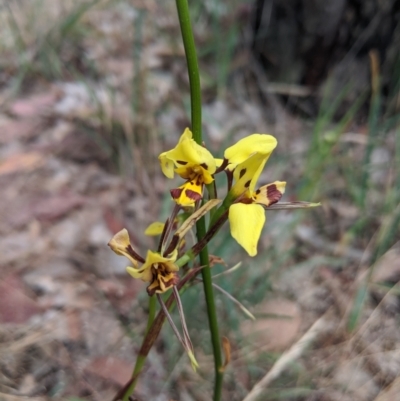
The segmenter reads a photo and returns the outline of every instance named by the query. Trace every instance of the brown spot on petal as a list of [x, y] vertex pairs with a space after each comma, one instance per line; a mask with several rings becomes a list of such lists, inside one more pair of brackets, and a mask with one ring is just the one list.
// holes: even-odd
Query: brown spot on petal
[[180, 197], [183, 190], [182, 188], [177, 188], [170, 190], [170, 193], [173, 199], [178, 199]]
[[202, 199], [202, 195], [194, 191], [187, 189], [185, 193], [188, 198], [194, 200], [194, 201], [198, 201]]
[[246, 172], [247, 171], [245, 167], [244, 169], [242, 169], [239, 173], [239, 178], [242, 178]]
[[175, 161], [178, 163], [176, 164], [185, 165], [189, 162], [179, 160]]
[[261, 191], [259, 190], [261, 189], [257, 189], [256, 191], [256, 195], [259, 195]]
[[250, 186], [251, 180], [250, 180], [248, 181], [244, 184], [244, 187], [247, 188]]
[[271, 205], [278, 202], [281, 198], [282, 197], [282, 193], [278, 190], [275, 184], [272, 184], [268, 186], [267, 185], [266, 190], [267, 194], [266, 195], [269, 201], [270, 201], [270, 205]]
[[200, 163], [200, 166], [207, 170], [208, 170], [208, 165], [206, 163], [202, 163], [201, 165]]

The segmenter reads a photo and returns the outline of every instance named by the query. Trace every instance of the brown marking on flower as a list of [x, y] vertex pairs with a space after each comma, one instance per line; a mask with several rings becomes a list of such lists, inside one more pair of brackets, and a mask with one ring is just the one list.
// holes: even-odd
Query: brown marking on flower
[[255, 195], [259, 195], [261, 191], [260, 189], [257, 189], [255, 193], [257, 194]]
[[136, 253], [130, 243], [129, 245], [127, 245], [125, 249], [128, 254], [134, 259], [139, 262], [144, 263], [145, 263], [145, 259], [143, 259], [140, 255]]
[[167, 219], [164, 225], [163, 230], [161, 234], [161, 235], [157, 252], [161, 253], [161, 251], [165, 238], [167, 231], [169, 228], [170, 222], [170, 218], [167, 218]]
[[229, 162], [226, 158], [224, 158], [222, 163], [220, 167], [218, 168], [217, 169], [214, 174], [216, 174], [224, 170], [227, 166]]
[[178, 160], [177, 160], [176, 163], [181, 165], [185, 165], [189, 162]]
[[173, 286], [178, 284], [179, 280], [179, 277], [176, 272], [168, 272], [163, 264], [159, 264], [157, 268], [152, 266], [153, 279], [151, 283], [147, 288], [148, 295], [151, 296], [157, 293], [162, 293], [166, 291]]
[[197, 201], [201, 200], [202, 198], [201, 194], [198, 193], [189, 189], [186, 189], [185, 193], [188, 198], [192, 200]]
[[266, 195], [271, 204], [268, 205], [271, 205], [278, 202], [281, 198], [282, 197], [282, 193], [278, 190], [276, 185], [275, 184], [271, 184], [266, 187]]
[[248, 181], [244, 184], [244, 187], [247, 188], [250, 186], [251, 180], [250, 180]]
[[180, 237], [178, 235], [174, 235], [168, 247], [164, 252], [163, 256], [166, 257], [173, 252], [173, 250], [177, 247], [179, 240]]
[[183, 190], [182, 188], [177, 188], [170, 190], [170, 193], [173, 199], [178, 199], [180, 197]]
[[239, 173], [239, 178], [242, 178], [245, 173], [246, 173], [247, 169], [245, 168], [243, 168]]
[[208, 170], [208, 165], [205, 163], [200, 164], [201, 168], [202, 167], [206, 170]]

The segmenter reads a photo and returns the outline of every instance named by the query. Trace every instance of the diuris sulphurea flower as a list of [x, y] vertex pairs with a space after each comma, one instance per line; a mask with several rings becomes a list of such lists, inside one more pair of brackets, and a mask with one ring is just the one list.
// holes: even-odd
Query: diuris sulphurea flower
[[[147, 289], [149, 296], [156, 294], [162, 308], [174, 332], [184, 348], [190, 360], [194, 371], [199, 366], [195, 358], [193, 348], [186, 325], [184, 314], [179, 295], [176, 286], [179, 280], [177, 273], [179, 267], [175, 264], [178, 252], [175, 248], [169, 256], [163, 256], [159, 253], [148, 250], [146, 260], [135, 252], [130, 242], [128, 231], [124, 228], [112, 238], [108, 244], [115, 253], [127, 257], [133, 265], [126, 268], [127, 272], [134, 278], [139, 279], [150, 283]], [[178, 309], [183, 329], [183, 335], [180, 334], [173, 321], [160, 295], [172, 287], [175, 299], [178, 305]], [[142, 267], [138, 267], [138, 262], [142, 263]]]
[[[176, 285], [179, 279], [177, 273], [179, 269], [175, 263], [177, 256], [177, 252], [176, 248], [169, 256], [165, 257], [159, 253], [148, 250], [146, 260], [135, 252], [130, 242], [129, 235], [126, 228], [115, 234], [108, 244], [115, 253], [125, 256], [130, 260], [133, 266], [128, 266], [126, 271], [134, 278], [150, 283], [146, 290], [150, 296], [156, 293], [162, 293]], [[143, 264], [138, 268], [138, 262]]]
[[183, 185], [170, 191], [173, 199], [179, 205], [185, 207], [192, 206], [198, 201], [202, 199], [203, 189], [204, 184], [210, 184], [214, 180], [213, 175], [216, 170], [216, 161], [209, 151], [195, 142], [192, 138], [192, 132], [187, 127], [175, 148], [166, 152], [161, 153], [159, 157], [160, 162], [163, 173], [169, 178], [174, 178], [174, 172], [186, 180]]
[[230, 192], [236, 199], [234, 203], [229, 207], [229, 213], [228, 217], [232, 236], [248, 253], [251, 257], [257, 255], [257, 245], [264, 225], [266, 220], [264, 209], [279, 201], [284, 193], [286, 182], [278, 181], [255, 189], [256, 184], [261, 173], [262, 168], [265, 164], [265, 155], [256, 153], [243, 162], [238, 164], [233, 172], [235, 183]]

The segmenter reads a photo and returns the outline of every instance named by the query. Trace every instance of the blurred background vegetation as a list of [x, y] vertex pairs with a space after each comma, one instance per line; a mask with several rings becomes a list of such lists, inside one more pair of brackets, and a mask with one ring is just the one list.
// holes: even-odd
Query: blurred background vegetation
[[[321, 208], [303, 212], [269, 211], [257, 258], [250, 259], [238, 248], [225, 226], [210, 248], [211, 253], [223, 258], [227, 265], [214, 265], [215, 283], [238, 301], [216, 290], [222, 335], [229, 337], [233, 358], [227, 369], [223, 399], [242, 400], [251, 389], [316, 322], [322, 322], [309, 345], [289, 361], [262, 393], [259, 400], [392, 400], [400, 391], [399, 279], [400, 197], [400, 5], [395, 0], [284, 0], [211, 0], [189, 1], [200, 62], [205, 143], [217, 157], [235, 140], [257, 131], [276, 135], [279, 144], [259, 182], [287, 181], [286, 200], [321, 201]], [[38, 399], [107, 400], [128, 380], [146, 323], [147, 296], [141, 283], [132, 282], [124, 273], [126, 262], [113, 256], [105, 245], [115, 232], [126, 226], [142, 255], [153, 242], [142, 233], [150, 222], [166, 218], [172, 209], [169, 190], [174, 185], [160, 173], [157, 155], [173, 146], [190, 120], [188, 76], [174, 2], [127, 0], [1, 0], [0, 5], [0, 175], [2, 194], [0, 201], [0, 400]], [[212, 387], [212, 359], [202, 291], [194, 285], [182, 297], [201, 370], [194, 375], [171, 329], [165, 326], [137, 389], [138, 400], [209, 400]], [[251, 311], [258, 319], [253, 323], [236, 302]], [[224, 191], [224, 181], [217, 180], [220, 193]]]

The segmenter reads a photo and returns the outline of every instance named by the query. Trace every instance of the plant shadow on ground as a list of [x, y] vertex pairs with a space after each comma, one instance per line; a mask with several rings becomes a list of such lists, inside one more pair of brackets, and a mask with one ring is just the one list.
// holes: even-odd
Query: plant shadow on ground
[[[161, 176], [156, 155], [173, 146], [188, 122], [188, 85], [174, 2], [144, 5], [138, 1], [59, 2], [39, 0], [6, 3], [0, 7], [3, 28], [0, 33], [2, 58], [0, 74], [1, 129], [0, 180], [4, 192], [1, 200], [0, 353], [0, 398], [9, 399], [111, 399], [118, 388], [128, 380], [145, 327], [147, 298], [144, 287], [125, 276], [126, 262], [114, 257], [105, 245], [114, 233], [126, 225], [137, 248], [143, 251], [153, 243], [141, 234], [149, 223], [170, 213], [169, 190], [174, 184]], [[289, 355], [282, 370], [264, 387], [260, 400], [383, 400], [398, 392], [400, 363], [398, 323], [399, 309], [400, 139], [398, 129], [399, 117], [382, 110], [379, 82], [372, 93], [364, 93], [339, 120], [336, 113], [351, 85], [332, 98], [328, 87], [320, 102], [319, 114], [312, 122], [287, 113], [279, 100], [269, 102], [268, 110], [262, 100], [263, 80], [244, 51], [246, 34], [234, 11], [246, 4], [238, 1], [230, 9], [226, 2], [197, 4], [193, 10], [204, 88], [204, 129], [208, 145], [216, 154], [239, 138], [254, 132], [268, 132], [277, 136], [279, 144], [259, 182], [288, 181], [286, 199], [320, 201], [321, 208], [304, 212], [267, 211], [267, 222], [256, 259], [248, 259], [231, 237], [225, 226], [209, 249], [230, 267], [243, 263], [229, 274], [225, 265], [214, 265], [215, 282], [258, 318], [254, 323], [232, 299], [216, 289], [221, 332], [231, 342], [232, 358], [226, 372], [223, 399], [242, 400], [255, 385], [312, 326], [318, 319], [325, 319], [306, 349]], [[212, 361], [204, 301], [199, 285], [192, 286], [182, 298], [200, 369], [195, 375], [167, 324], [149, 359], [136, 391], [139, 399], [209, 400], [212, 387]], [[393, 97], [398, 96], [400, 77], [393, 76]], [[360, 107], [368, 101], [369, 115], [360, 117]], [[264, 116], [275, 114], [273, 123]], [[216, 183], [223, 194], [223, 183]], [[379, 81], [379, 72], [371, 77]]]

